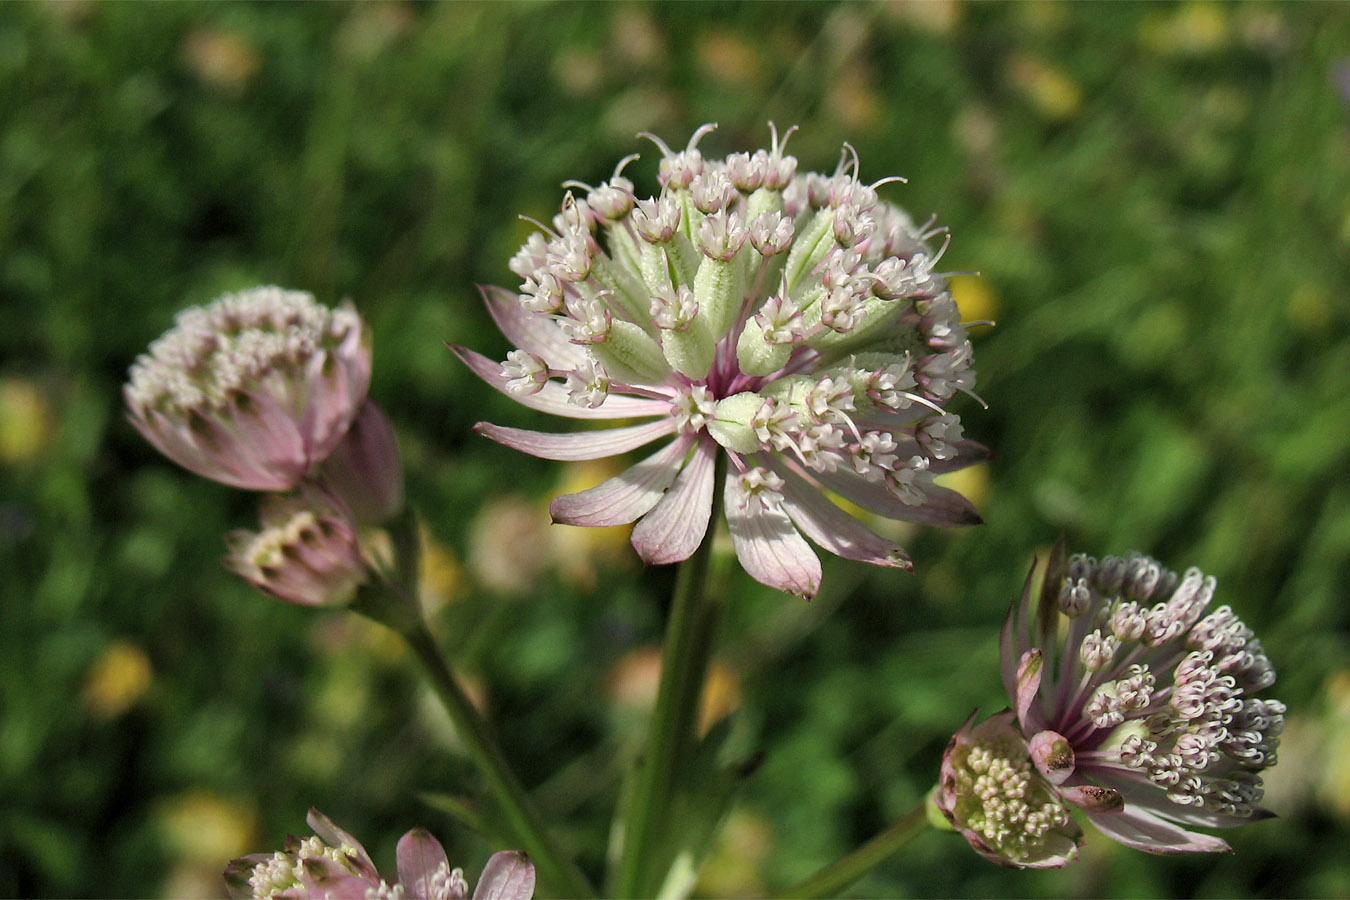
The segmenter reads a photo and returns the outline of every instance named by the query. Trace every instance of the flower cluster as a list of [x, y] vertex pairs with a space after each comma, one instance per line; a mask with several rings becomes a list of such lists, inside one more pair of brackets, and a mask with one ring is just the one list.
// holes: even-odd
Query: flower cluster
[[964, 439], [958, 417], [946, 409], [955, 394], [974, 389], [971, 347], [929, 241], [941, 232], [878, 197], [878, 186], [860, 181], [856, 156], [847, 148], [835, 173], [801, 175], [775, 130], [770, 148], [706, 160], [698, 148], [708, 124], [679, 152], [652, 138], [662, 152], [659, 194], [641, 200], [622, 172], [631, 156], [598, 188], [573, 184], [550, 228], [533, 235], [510, 262], [520, 290], [482, 289], [489, 311], [515, 348], [500, 365], [466, 348], [452, 348], [482, 379], [530, 408], [588, 420], [653, 419], [647, 423], [568, 434], [550, 434], [480, 423], [477, 430], [504, 445], [558, 461], [608, 457], [669, 437], [666, 446], [614, 478], [588, 491], [556, 498], [550, 509], [555, 522], [594, 527], [636, 522], [631, 541], [645, 562], [666, 563], [687, 559], [704, 539], [711, 518], [719, 453], [728, 461], [722, 489], [730, 534], [742, 566], [762, 583], [809, 598], [820, 587], [820, 563], [802, 534], [832, 553], [877, 565], [911, 568], [907, 554], [826, 499], [826, 490], [883, 517], [942, 526], [973, 525], [980, 517], [962, 496], [933, 484], [933, 476], [983, 459], [984, 449]]
[[[398, 880], [392, 885], [381, 877], [362, 844], [317, 810], [311, 809], [306, 820], [316, 835], [306, 839], [288, 838], [284, 850], [269, 854], [255, 854], [231, 861], [224, 874], [229, 896], [235, 900], [324, 900], [328, 898], [365, 898], [369, 900], [465, 900], [470, 896], [463, 870], [451, 867], [442, 845], [424, 829], [413, 829], [403, 836], [396, 847]], [[523, 853], [506, 850], [491, 856], [472, 894], [472, 900], [531, 900], [535, 885], [534, 867]]]
[[1082, 834], [1055, 788], [1038, 776], [1029, 756], [1024, 737], [1008, 723], [1009, 716], [996, 716], [972, 728], [969, 723], [955, 736], [944, 758], [940, 783], [939, 806], [981, 854], [1002, 864], [1020, 868], [1060, 867], [1075, 858]]
[[1029, 579], [1020, 604], [1011, 611], [1002, 633], [1003, 679], [1014, 708], [956, 736], [945, 760], [938, 805], [979, 851], [994, 860], [1016, 865], [1061, 865], [1073, 857], [1064, 844], [1039, 841], [1029, 818], [1015, 819], [1022, 831], [1012, 843], [989, 839], [972, 812], [972, 791], [985, 791], [984, 809], [1025, 792], [1025, 777], [979, 782], [972, 765], [973, 747], [999, 745], [995, 752], [1028, 776], [1024, 761], [1035, 766], [1037, 792], [1053, 791], [1060, 800], [1078, 806], [1097, 829], [1129, 847], [1156, 853], [1228, 850], [1227, 842], [1184, 826], [1229, 827], [1263, 819], [1261, 771], [1274, 764], [1285, 711], [1282, 702], [1255, 696], [1275, 682], [1275, 672], [1253, 632], [1225, 605], [1209, 611], [1216, 581], [1193, 568], [1179, 576], [1146, 556], [1092, 558], [1055, 551], [1038, 593]]
[[381, 524], [396, 515], [403, 505], [402, 471], [394, 434], [385, 415], [367, 395], [371, 369], [371, 341], [366, 325], [349, 303], [333, 310], [318, 304], [310, 294], [273, 287], [261, 287], [220, 297], [206, 307], [191, 307], [178, 314], [176, 325], [134, 362], [124, 394], [132, 424], [161, 452], [190, 471], [234, 487], [291, 494], [263, 497], [261, 533], [233, 532], [226, 564], [241, 577], [275, 597], [298, 604], [330, 606], [348, 604], [369, 573], [357, 536], [359, 526]]
[[346, 606], [369, 575], [351, 515], [332, 495], [316, 488], [309, 488], [296, 495], [267, 495], [261, 502], [262, 531], [255, 533], [238, 529], [226, 537], [230, 552], [225, 561], [228, 568], [257, 588], [278, 599], [306, 606]]
[[350, 305], [334, 310], [319, 305], [310, 294], [268, 286], [223, 296], [205, 307], [189, 307], [178, 314], [175, 327], [156, 341], [132, 366], [124, 394], [132, 422], [147, 440], [168, 457], [193, 472], [234, 487], [263, 491], [292, 490], [335, 449], [366, 399], [371, 369], [370, 337], [360, 317]]

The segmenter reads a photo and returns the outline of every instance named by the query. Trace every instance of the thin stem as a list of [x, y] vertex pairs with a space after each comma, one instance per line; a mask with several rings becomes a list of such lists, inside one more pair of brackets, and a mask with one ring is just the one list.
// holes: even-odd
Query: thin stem
[[846, 856], [784, 891], [778, 896], [797, 899], [837, 897], [843, 890], [868, 873], [905, 846], [929, 824], [925, 802], [921, 802], [898, 822]]
[[534, 863], [543, 881], [551, 885], [561, 897], [592, 898], [596, 893], [580, 870], [555, 847], [532, 802], [489, 733], [488, 727], [454, 677], [431, 634], [422, 621], [418, 620], [415, 625], [400, 630], [420, 663], [434, 690], [455, 726], [458, 734], [484, 782], [485, 787], [498, 803], [512, 831]]
[[416, 516], [409, 508], [387, 525], [394, 547], [392, 566], [372, 569], [373, 578], [358, 595], [352, 609], [398, 632], [406, 641], [451, 720], [488, 793], [496, 801], [514, 838], [533, 859], [541, 881], [564, 897], [593, 898], [597, 894], [579, 868], [555, 846], [540, 815], [491, 734], [489, 725], [479, 714], [459, 684], [426, 623], [417, 596], [420, 548]]
[[699, 549], [680, 565], [663, 647], [661, 678], [643, 757], [638, 766], [638, 780], [625, 816], [622, 852], [614, 887], [617, 897], [651, 896], [664, 876], [668, 848], [659, 845], [660, 829], [667, 823], [677, 772], [696, 744], [699, 707], [713, 642], [718, 605], [711, 582], [720, 582], [726, 567], [713, 565], [714, 532], [721, 519], [721, 483], [724, 464], [719, 460], [714, 482], [714, 506], [709, 531]]

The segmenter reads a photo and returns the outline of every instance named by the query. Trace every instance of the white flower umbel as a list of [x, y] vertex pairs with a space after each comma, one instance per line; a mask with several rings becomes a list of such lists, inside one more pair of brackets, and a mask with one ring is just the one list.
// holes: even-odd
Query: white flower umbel
[[487, 286], [482, 295], [499, 327], [517, 347], [502, 365], [463, 347], [451, 348], [483, 379], [529, 408], [580, 419], [653, 421], [604, 430], [551, 434], [479, 423], [478, 431], [506, 445], [551, 460], [581, 460], [613, 456], [667, 437], [670, 443], [626, 472], [590, 490], [557, 498], [550, 505], [554, 521], [591, 527], [637, 522], [631, 541], [645, 562], [666, 563], [687, 559], [703, 541], [711, 519], [716, 454], [729, 459], [723, 490], [732, 540], [744, 569], [764, 584], [810, 598], [819, 589], [821, 564], [802, 535], [834, 554], [878, 565], [911, 568], [908, 555], [827, 500], [826, 490], [883, 517], [942, 526], [974, 525], [980, 518], [964, 497], [934, 485], [933, 476], [984, 459], [984, 448], [963, 439], [959, 419], [945, 408], [954, 395], [974, 389], [971, 348], [929, 240], [942, 230], [916, 226], [905, 212], [878, 197], [877, 187], [896, 178], [863, 184], [850, 147], [833, 175], [800, 175], [775, 130], [770, 148], [710, 161], [697, 148], [709, 124], [679, 152], [652, 138], [662, 152], [659, 195], [639, 200], [621, 164], [607, 183], [566, 196], [550, 230], [532, 236], [510, 262], [522, 282], [518, 292]]
[[263, 491], [292, 490], [325, 459], [342, 438], [365, 401], [371, 370], [371, 340], [362, 320], [349, 304], [334, 310], [318, 304], [310, 294], [273, 287], [262, 287], [223, 296], [204, 307], [191, 307], [179, 313], [175, 325], [134, 362], [124, 394], [132, 423], [157, 449], [188, 470], [234, 487]]
[[1258, 640], [1227, 605], [1208, 610], [1217, 584], [1194, 567], [1179, 576], [1146, 556], [1092, 558], [1080, 555], [1067, 558], [1057, 549], [1038, 593], [1029, 579], [1019, 607], [1012, 609], [1002, 635], [1001, 654], [1005, 687], [1013, 700], [1016, 723], [1042, 776], [1106, 835], [1128, 846], [1154, 853], [1224, 851], [1228, 843], [1183, 826], [1226, 827], [1247, 824], [1271, 815], [1259, 805], [1263, 792], [1260, 772], [1274, 763], [1286, 707], [1278, 701], [1254, 696], [1275, 683], [1275, 673]]

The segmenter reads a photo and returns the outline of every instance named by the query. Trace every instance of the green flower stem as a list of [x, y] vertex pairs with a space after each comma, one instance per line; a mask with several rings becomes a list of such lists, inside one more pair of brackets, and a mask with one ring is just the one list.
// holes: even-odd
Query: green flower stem
[[492, 736], [489, 725], [476, 710], [455, 677], [426, 623], [417, 598], [419, 542], [415, 515], [409, 509], [388, 525], [395, 550], [393, 571], [376, 571], [376, 576], [358, 595], [352, 609], [397, 631], [408, 644], [454, 726], [489, 795], [495, 800], [515, 838], [534, 861], [541, 882], [549, 886], [559, 897], [595, 898], [596, 892], [579, 868], [555, 846], [539, 813]]
[[712, 524], [703, 543], [679, 568], [665, 639], [660, 683], [643, 756], [638, 765], [637, 783], [625, 816], [621, 858], [614, 886], [616, 897], [652, 897], [664, 877], [670, 849], [659, 845], [660, 832], [667, 821], [678, 769], [695, 746], [700, 703], [713, 642], [721, 584], [727, 568], [714, 562], [714, 536], [721, 518], [721, 489], [723, 466], [720, 460], [716, 471]]
[[575, 898], [593, 898], [597, 893], [573, 862], [558, 851], [545, 828], [538, 812], [490, 734], [488, 727], [454, 677], [435, 640], [420, 619], [414, 627], [401, 632], [418, 659], [434, 690], [455, 726], [459, 736], [483, 780], [484, 786], [499, 805], [512, 831], [534, 863], [542, 881], [551, 886], [559, 896]]
[[921, 803], [895, 824], [846, 856], [784, 891], [778, 896], [796, 899], [836, 897], [845, 889], [903, 848], [930, 824], [925, 802]]

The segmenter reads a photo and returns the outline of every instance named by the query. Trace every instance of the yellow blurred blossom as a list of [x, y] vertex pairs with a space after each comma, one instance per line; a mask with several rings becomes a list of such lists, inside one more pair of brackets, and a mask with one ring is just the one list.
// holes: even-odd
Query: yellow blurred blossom
[[1070, 23], [1068, 6], [1060, 0], [1027, 0], [1016, 6], [1023, 22], [1038, 32], [1058, 32]]
[[[605, 680], [605, 691], [610, 701], [620, 714], [648, 712], [655, 704], [661, 675], [662, 653], [658, 646], [645, 646], [634, 649], [621, 658], [611, 668]], [[739, 677], [723, 662], [714, 658], [709, 665], [699, 711], [699, 729], [702, 734], [737, 708], [740, 702]]]
[[420, 599], [424, 610], [433, 614], [443, 606], [461, 599], [465, 592], [463, 567], [451, 549], [438, 541], [424, 526], [420, 531], [421, 554], [420, 565]]
[[1300, 811], [1315, 800], [1319, 781], [1324, 768], [1323, 762], [1325, 731], [1324, 724], [1312, 715], [1290, 715], [1286, 720], [1279, 747], [1279, 764], [1262, 772], [1265, 795], [1262, 805], [1282, 817]]
[[[547, 537], [552, 550], [552, 558], [564, 579], [586, 586], [594, 584], [598, 570], [632, 560], [635, 554], [628, 543], [633, 525], [601, 527], [578, 527], [559, 525], [548, 527]], [[561, 479], [549, 495], [555, 496], [587, 490], [624, 471], [622, 459], [612, 458], [574, 463], [563, 468]], [[545, 510], [542, 520], [549, 522], [548, 514]]]
[[176, 859], [188, 862], [209, 863], [223, 867], [223, 863], [256, 849], [256, 813], [251, 806], [204, 789], [193, 789], [158, 801], [154, 817], [165, 844]]
[[201, 80], [214, 88], [233, 94], [241, 93], [257, 73], [262, 61], [258, 50], [240, 35], [220, 29], [207, 27], [194, 30], [186, 36], [182, 49], [182, 58], [189, 69]]
[[1350, 670], [1341, 669], [1328, 677], [1324, 691], [1329, 702], [1324, 724], [1325, 729], [1324, 764], [1317, 788], [1317, 793], [1321, 806], [1343, 820], [1350, 820]]
[[763, 896], [767, 890], [764, 878], [764, 863], [774, 844], [772, 828], [765, 818], [744, 809], [735, 809], [729, 816], [699, 873], [696, 892], [701, 895], [714, 897]]
[[1255, 4], [1245, 4], [1240, 12], [1239, 28], [1244, 42], [1253, 49], [1275, 55], [1287, 51], [1292, 41], [1291, 29], [1279, 9]]
[[38, 457], [49, 445], [53, 435], [53, 416], [50, 402], [46, 394], [33, 382], [22, 378], [0, 378], [0, 463], [9, 464], [23, 463]]
[[664, 58], [666, 49], [665, 40], [656, 21], [648, 10], [637, 4], [623, 4], [614, 7], [614, 16], [611, 22], [610, 50], [614, 57], [641, 67], [651, 66]]
[[560, 48], [552, 63], [552, 73], [555, 81], [563, 91], [575, 97], [589, 96], [597, 92], [602, 85], [605, 71], [600, 55], [588, 49], [574, 46], [565, 46]]
[[937, 484], [962, 494], [979, 509], [987, 503], [990, 491], [989, 465], [985, 462], [962, 469], [938, 475], [934, 480]]
[[997, 297], [989, 278], [971, 275], [958, 275], [949, 279], [949, 287], [961, 313], [961, 318], [964, 323], [979, 322], [991, 322], [996, 318], [998, 308]]
[[963, 14], [962, 3], [958, 0], [891, 0], [882, 7], [893, 20], [909, 24], [938, 35], [950, 35], [957, 29]]
[[83, 698], [86, 705], [95, 715], [109, 720], [124, 713], [142, 698], [152, 682], [152, 670], [148, 656], [140, 647], [126, 641], [119, 640], [113, 642], [105, 649], [88, 674], [84, 687]]
[[1177, 7], [1161, 7], [1141, 22], [1139, 34], [1140, 41], [1148, 49], [1161, 55], [1194, 56], [1203, 55], [1223, 48], [1230, 40], [1232, 27], [1228, 10], [1221, 4], [1210, 2], [1190, 2]]
[[854, 131], [864, 131], [876, 125], [881, 117], [883, 105], [872, 85], [870, 70], [861, 60], [853, 59], [841, 67], [831, 79], [826, 91], [825, 106], [833, 120], [841, 126]]
[[348, 7], [350, 14], [336, 36], [335, 43], [339, 53], [343, 58], [362, 63], [373, 61], [416, 24], [417, 16], [411, 4], [388, 2], [364, 4], [354, 4]]
[[1299, 330], [1306, 333], [1314, 333], [1323, 331], [1332, 325], [1334, 318], [1334, 311], [1327, 291], [1320, 285], [1306, 282], [1295, 286], [1287, 301], [1287, 314], [1292, 324]]
[[467, 563], [474, 581], [494, 593], [501, 595], [521, 595], [530, 593], [547, 567], [549, 552], [549, 522], [546, 510], [541, 503], [529, 500], [519, 495], [509, 494], [502, 496], [495, 496], [486, 501], [471, 525]]
[[699, 717], [699, 730], [702, 735], [737, 709], [740, 703], [740, 682], [734, 671], [719, 659], [713, 659], [710, 663], [700, 704]]
[[736, 86], [757, 86], [764, 81], [763, 67], [755, 49], [744, 37], [733, 31], [708, 29], [699, 35], [696, 51], [701, 71], [719, 81]]
[[654, 706], [660, 678], [661, 652], [658, 647], [648, 646], [634, 649], [618, 660], [611, 668], [606, 678], [605, 689], [611, 703], [621, 710], [633, 710], [644, 711]]
[[1082, 91], [1078, 84], [1064, 72], [1038, 57], [1023, 53], [1015, 53], [1008, 58], [1006, 73], [1010, 83], [1027, 97], [1035, 108], [1049, 118], [1057, 120], [1070, 119], [1078, 113], [1082, 104]]

